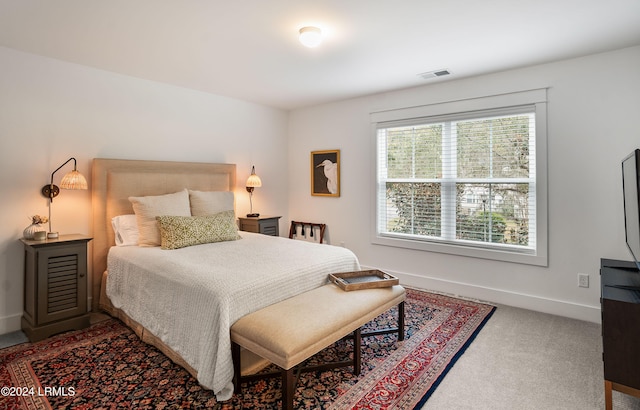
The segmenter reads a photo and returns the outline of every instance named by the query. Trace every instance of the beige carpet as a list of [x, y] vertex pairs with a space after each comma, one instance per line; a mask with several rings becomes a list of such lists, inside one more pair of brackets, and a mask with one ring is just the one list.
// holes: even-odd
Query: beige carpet
[[[601, 329], [599, 324], [586, 322], [499, 305], [492, 317], [474, 341], [450, 371], [423, 408], [423, 410], [468, 409], [514, 410], [527, 409], [535, 410], [548, 409], [577, 410], [604, 409], [604, 395]], [[640, 400], [614, 391], [613, 410], [640, 409]]]

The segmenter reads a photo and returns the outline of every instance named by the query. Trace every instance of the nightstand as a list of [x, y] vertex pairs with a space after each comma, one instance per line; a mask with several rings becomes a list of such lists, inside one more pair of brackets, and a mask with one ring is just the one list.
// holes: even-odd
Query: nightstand
[[62, 235], [58, 238], [40, 241], [20, 239], [24, 246], [24, 310], [21, 322], [22, 329], [32, 342], [40, 340], [64, 331], [81, 329], [89, 326], [89, 314], [87, 310], [87, 244], [92, 238], [77, 234]]
[[239, 217], [240, 225], [240, 230], [250, 232], [259, 233], [272, 236], [279, 236], [279, 220], [282, 216], [261, 216], [257, 217]]

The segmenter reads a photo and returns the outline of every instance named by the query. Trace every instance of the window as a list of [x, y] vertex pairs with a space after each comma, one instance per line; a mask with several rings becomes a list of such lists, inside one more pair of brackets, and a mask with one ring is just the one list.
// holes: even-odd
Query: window
[[524, 92], [372, 114], [376, 135], [376, 206], [374, 243], [546, 266], [546, 90]]

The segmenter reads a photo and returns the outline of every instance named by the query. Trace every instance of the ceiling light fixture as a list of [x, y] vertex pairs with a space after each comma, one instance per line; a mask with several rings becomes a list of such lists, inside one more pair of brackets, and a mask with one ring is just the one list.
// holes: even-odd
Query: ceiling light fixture
[[322, 41], [322, 33], [320, 28], [312, 26], [302, 27], [299, 31], [299, 41], [305, 46], [311, 48], [317, 47]]

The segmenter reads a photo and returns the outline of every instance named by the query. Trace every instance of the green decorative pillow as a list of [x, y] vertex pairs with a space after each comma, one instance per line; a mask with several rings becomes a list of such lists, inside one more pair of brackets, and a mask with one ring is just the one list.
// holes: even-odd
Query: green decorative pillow
[[212, 215], [202, 216], [157, 216], [156, 219], [160, 228], [161, 244], [161, 249], [177, 249], [200, 244], [227, 241], [237, 240], [241, 238], [237, 231], [237, 225], [235, 219], [235, 214], [233, 210], [229, 210]]

